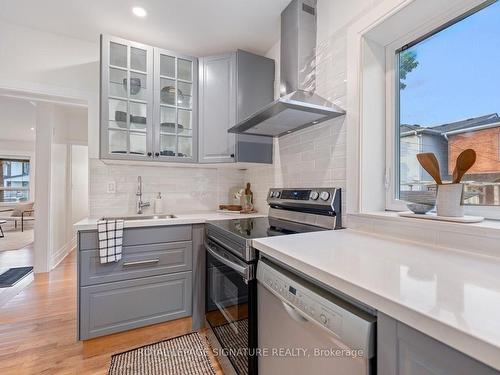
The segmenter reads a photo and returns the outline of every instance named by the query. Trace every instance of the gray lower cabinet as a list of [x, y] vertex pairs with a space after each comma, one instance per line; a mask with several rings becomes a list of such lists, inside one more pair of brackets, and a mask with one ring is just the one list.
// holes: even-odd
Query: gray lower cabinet
[[118, 262], [100, 264], [97, 237], [97, 231], [82, 231], [78, 233], [78, 335], [81, 340], [87, 339], [193, 315], [193, 297], [196, 301], [196, 311], [193, 317], [193, 323], [199, 328], [203, 312], [199, 307], [201, 281], [197, 278], [193, 282], [193, 262], [198, 270], [199, 259], [193, 261], [193, 247], [196, 251], [196, 256], [199, 257], [203, 229], [202, 225], [178, 225], [132, 228], [124, 228], [122, 259]]
[[414, 329], [379, 312], [377, 324], [377, 373], [385, 375], [497, 375], [499, 372], [484, 364]]
[[199, 163], [228, 162], [247, 162], [272, 163], [273, 141], [272, 137], [234, 134], [228, 134], [228, 129], [274, 100], [274, 83], [275, 65], [274, 60], [244, 51], [239, 51], [213, 56], [199, 58]]
[[191, 315], [192, 304], [191, 299], [192, 271], [179, 273], [142, 278], [83, 287], [80, 289], [81, 313], [80, 329], [81, 333], [80, 337], [84, 340], [91, 338], [184, 317]]

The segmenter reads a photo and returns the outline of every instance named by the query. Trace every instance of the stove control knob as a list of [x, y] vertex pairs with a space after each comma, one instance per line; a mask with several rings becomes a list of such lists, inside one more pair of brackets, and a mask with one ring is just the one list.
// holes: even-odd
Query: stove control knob
[[319, 197], [319, 193], [316, 191], [311, 191], [309, 198], [312, 200], [317, 200]]
[[279, 198], [281, 194], [280, 191], [276, 191], [274, 194], [275, 199], [276, 198]]
[[330, 193], [326, 191], [322, 191], [324, 192], [321, 192], [320, 196], [319, 196], [321, 200], [326, 201], [330, 198]]
[[327, 324], [328, 320], [326, 316], [323, 314], [321, 314], [320, 317], [320, 319], [323, 324]]

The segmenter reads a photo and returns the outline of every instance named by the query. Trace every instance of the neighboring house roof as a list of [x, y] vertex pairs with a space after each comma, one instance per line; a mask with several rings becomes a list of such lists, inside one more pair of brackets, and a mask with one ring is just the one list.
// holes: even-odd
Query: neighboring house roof
[[412, 125], [402, 124], [400, 127], [400, 132], [401, 134], [409, 132], [413, 132], [418, 131], [421, 129], [420, 125]]
[[454, 134], [470, 131], [474, 129], [477, 130], [500, 126], [500, 116], [496, 113], [486, 115], [482, 116], [445, 124], [429, 127], [423, 127], [419, 125], [414, 125], [402, 124], [400, 128], [400, 133], [401, 137], [419, 134], [441, 135]]

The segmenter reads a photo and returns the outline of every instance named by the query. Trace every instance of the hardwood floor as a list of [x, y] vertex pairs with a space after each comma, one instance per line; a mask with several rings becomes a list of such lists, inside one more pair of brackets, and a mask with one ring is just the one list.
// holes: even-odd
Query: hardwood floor
[[[0, 309], [0, 375], [45, 374], [107, 374], [112, 354], [118, 353], [144, 345], [184, 334], [191, 331], [191, 319], [187, 318], [81, 342], [76, 340], [76, 252], [74, 251], [55, 269], [49, 273], [35, 275], [35, 281]], [[216, 360], [212, 359], [218, 374], [223, 374]]]
[[32, 266], [34, 263], [34, 244], [32, 243], [22, 248], [17, 250], [12, 250], [0, 251], [0, 268], [3, 268], [7, 269], [13, 267]]

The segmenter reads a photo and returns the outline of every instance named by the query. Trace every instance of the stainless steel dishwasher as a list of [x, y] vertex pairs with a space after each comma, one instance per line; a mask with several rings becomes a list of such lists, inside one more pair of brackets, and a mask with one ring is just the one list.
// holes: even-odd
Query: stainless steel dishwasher
[[259, 375], [287, 374], [328, 375], [348, 375], [375, 374], [375, 331], [376, 317], [315, 285], [295, 274], [267, 260], [259, 260], [257, 268], [258, 292], [258, 319]]

